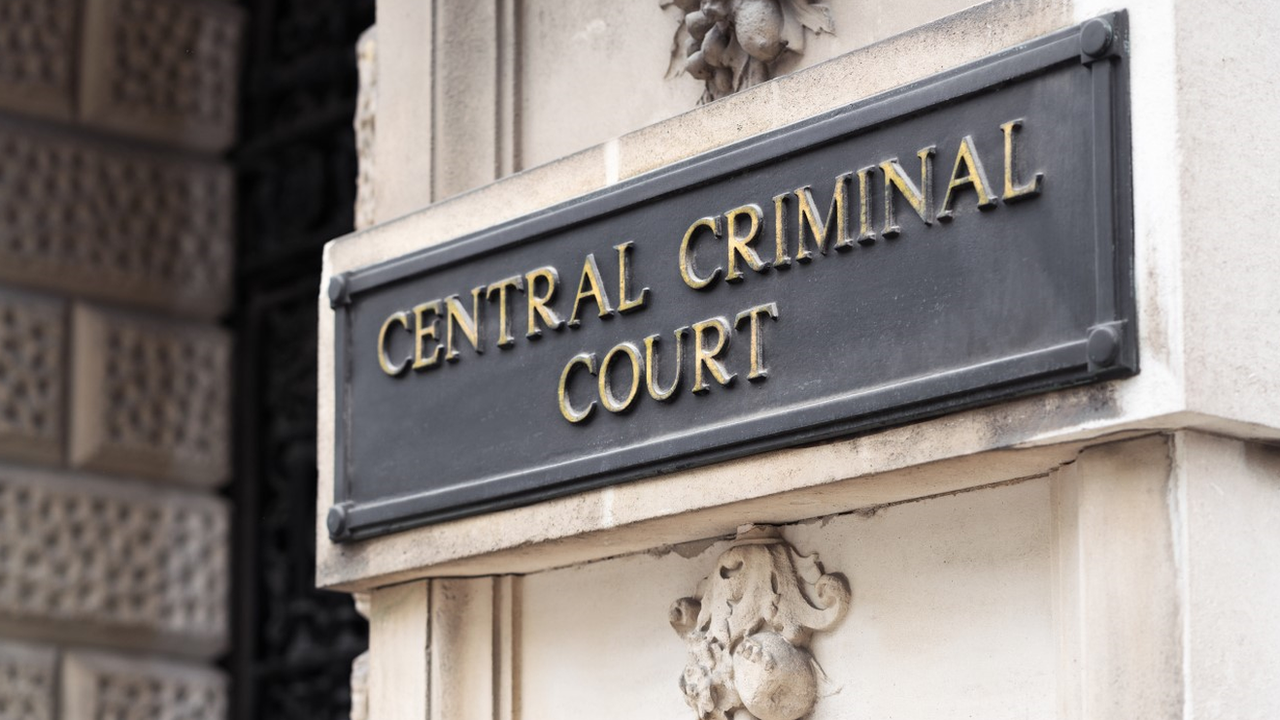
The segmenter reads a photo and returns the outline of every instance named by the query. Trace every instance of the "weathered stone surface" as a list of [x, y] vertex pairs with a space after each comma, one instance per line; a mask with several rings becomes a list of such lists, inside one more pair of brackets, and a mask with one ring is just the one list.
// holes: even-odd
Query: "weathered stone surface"
[[212, 669], [164, 661], [142, 661], [100, 653], [77, 652], [68, 654], [65, 661], [62, 691], [64, 720], [223, 720], [226, 716], [226, 680], [222, 673]]
[[230, 336], [219, 328], [177, 323], [102, 311], [80, 304], [74, 312], [74, 414], [71, 433], [71, 463], [77, 467], [206, 486], [224, 483], [229, 472]]
[[63, 413], [64, 379], [63, 365], [66, 345], [65, 304], [53, 299], [0, 289], [0, 457], [50, 463], [60, 462], [64, 434]]
[[0, 123], [0, 263], [0, 280], [64, 292], [212, 316], [224, 310], [230, 294], [232, 259], [232, 177], [225, 166], [140, 153], [125, 153], [95, 144]]
[[54, 720], [54, 695], [56, 684], [56, 656], [53, 648], [3, 640], [0, 644], [0, 717], [4, 720]]
[[0, 466], [0, 633], [102, 642], [128, 647], [177, 650], [194, 654], [214, 653], [223, 645], [227, 629], [228, 557], [228, 518], [226, 505], [218, 499], [128, 482], [41, 473]]
[[77, 29], [77, 0], [7, 0], [0, 4], [0, 107], [20, 112], [62, 118], [69, 117], [72, 112], [74, 87], [74, 64]]
[[231, 3], [207, 0], [95, 0], [85, 5], [80, 92], [80, 112], [85, 122], [118, 132], [209, 151], [224, 150], [234, 141], [239, 65], [239, 50], [244, 13]]
[[374, 160], [376, 125], [377, 94], [377, 35], [376, 26], [368, 29], [361, 35], [356, 48], [356, 55], [360, 85], [357, 100], [356, 114], [353, 123], [355, 131], [358, 160], [357, 193], [355, 208], [355, 229], [364, 229], [376, 223], [376, 198], [374, 180]]

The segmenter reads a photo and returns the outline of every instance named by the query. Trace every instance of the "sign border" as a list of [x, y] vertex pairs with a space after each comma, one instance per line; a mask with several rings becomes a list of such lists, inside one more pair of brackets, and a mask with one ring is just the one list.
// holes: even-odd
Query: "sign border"
[[[1138, 372], [1134, 288], [1126, 13], [1122, 11], [1102, 16], [928, 78], [668, 166], [532, 214], [383, 263], [333, 276], [327, 288], [335, 322], [334, 504], [326, 517], [331, 540], [338, 542], [363, 539], [436, 522], [529, 504], [575, 492], [793, 445], [825, 440], [1030, 394]], [[541, 238], [615, 212], [763, 165], [776, 157], [806, 150], [913, 114], [1053, 70], [1073, 62], [1089, 67], [1092, 84], [1095, 273], [1095, 320], [1086, 337], [1065, 344], [833, 398], [819, 403], [670, 437], [460, 485], [362, 503], [350, 501], [353, 481], [345, 446], [352, 422], [346, 401], [351, 349], [349, 306], [357, 296], [387, 284]], [[656, 443], [668, 450], [660, 460], [628, 462], [626, 458]], [[449, 500], [462, 489], [469, 495], [464, 503]], [[781, 417], [796, 430], [778, 431]], [[484, 499], [474, 499], [478, 487]]]

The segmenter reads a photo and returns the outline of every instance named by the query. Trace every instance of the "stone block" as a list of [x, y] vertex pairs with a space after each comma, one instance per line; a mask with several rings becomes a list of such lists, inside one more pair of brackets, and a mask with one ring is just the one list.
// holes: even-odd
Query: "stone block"
[[64, 720], [99, 720], [107, 718], [125, 720], [223, 720], [227, 714], [226, 681], [224, 675], [214, 669], [165, 661], [147, 661], [102, 653], [72, 652], [65, 659], [62, 698]]
[[230, 170], [221, 164], [196, 162], [140, 152], [123, 152], [94, 143], [0, 122], [0, 263], [0, 280], [67, 293], [148, 306], [205, 317], [219, 315], [229, 302], [233, 259], [233, 186]]
[[61, 462], [64, 431], [64, 363], [66, 343], [66, 311], [64, 302], [44, 297], [0, 289], [0, 457], [34, 462], [57, 463]]
[[54, 648], [0, 640], [0, 718], [7, 720], [54, 720], [54, 696], [56, 684], [56, 656]]
[[80, 89], [80, 120], [111, 131], [210, 152], [225, 150], [235, 139], [240, 47], [245, 13], [232, 3], [213, 0], [87, 0], [84, 12]]
[[226, 481], [229, 470], [230, 335], [218, 328], [105, 311], [78, 304], [73, 313], [73, 387], [70, 459], [74, 467], [202, 486], [214, 486]]
[[78, 0], [7, 0], [0, 4], [0, 108], [28, 114], [65, 119], [72, 115], [74, 93]]
[[204, 655], [214, 654], [224, 647], [228, 621], [228, 508], [217, 498], [130, 482], [39, 472], [4, 466], [0, 468], [0, 634]]

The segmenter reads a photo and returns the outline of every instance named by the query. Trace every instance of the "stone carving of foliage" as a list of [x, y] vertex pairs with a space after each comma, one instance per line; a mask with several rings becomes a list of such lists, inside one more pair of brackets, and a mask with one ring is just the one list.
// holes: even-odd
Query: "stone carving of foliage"
[[816, 33], [834, 32], [834, 24], [828, 7], [809, 0], [660, 0], [663, 8], [676, 7], [683, 15], [674, 39], [668, 78], [686, 72], [704, 82], [706, 89], [700, 102], [706, 103], [769, 80], [776, 62], [785, 52], [803, 54], [806, 30]]
[[675, 601], [670, 611], [670, 623], [687, 644], [688, 658], [679, 686], [700, 720], [797, 720], [812, 711], [818, 696], [819, 669], [808, 647], [813, 632], [830, 629], [846, 614], [850, 599], [850, 588], [842, 575], [825, 573], [816, 555], [803, 556], [772, 528], [747, 526], [740, 531], [732, 546], [719, 557], [715, 570], [700, 583], [694, 595]]

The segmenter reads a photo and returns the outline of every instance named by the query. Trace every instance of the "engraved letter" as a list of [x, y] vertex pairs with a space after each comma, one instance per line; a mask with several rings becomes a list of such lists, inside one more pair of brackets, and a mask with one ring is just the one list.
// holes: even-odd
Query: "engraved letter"
[[491, 300], [496, 290], [498, 294], [499, 310], [499, 338], [497, 344], [499, 348], [505, 349], [514, 345], [514, 338], [512, 334], [512, 325], [509, 311], [508, 290], [523, 291], [523, 278], [519, 276], [513, 276], [488, 285], [486, 298]]
[[877, 236], [872, 227], [873, 221], [873, 210], [870, 183], [870, 174], [876, 170], [875, 166], [861, 168], [857, 173], [859, 184], [859, 234], [856, 241], [863, 245], [869, 245], [876, 242]]
[[813, 235], [815, 244], [821, 254], [826, 255], [828, 237], [834, 215], [836, 238], [833, 244], [837, 250], [852, 248], [853, 242], [848, 236], [847, 182], [851, 176], [848, 172], [836, 178], [832, 201], [825, 220], [818, 216], [815, 210], [815, 203], [809, 186], [800, 187], [794, 192], [798, 200], [797, 224], [798, 240], [797, 261], [809, 262], [814, 254], [806, 247], [806, 233]]
[[[628, 409], [636, 398], [639, 388], [641, 372], [639, 350], [637, 346], [630, 342], [624, 342], [617, 345], [606, 354], [599, 367], [598, 388], [601, 403], [606, 410], [615, 413], [620, 413]], [[613, 394], [613, 386], [609, 372], [612, 361], [619, 353], [625, 354], [630, 361], [631, 371], [631, 384], [624, 398], [620, 400]]]
[[[564, 322], [555, 311], [546, 306], [554, 297], [558, 283], [558, 274], [554, 267], [545, 266], [526, 273], [527, 321], [528, 330], [527, 337], [531, 339], [542, 337], [542, 330], [538, 326], [538, 317], [549, 329], [558, 330], [563, 326]], [[546, 285], [547, 289], [544, 295], [539, 296], [536, 289], [539, 278]]]
[[[424, 351], [428, 339], [437, 340], [437, 328], [442, 307], [441, 300], [435, 300], [415, 306], [413, 312], [415, 319], [415, 349], [413, 369], [420, 370], [435, 366], [439, 361], [444, 351], [443, 346], [437, 344], [428, 356]], [[429, 322], [425, 319], [432, 315]]]
[[[755, 204], [748, 204], [725, 212], [728, 247], [728, 271], [726, 275], [726, 282], [741, 282], [744, 274], [738, 267], [738, 260], [740, 256], [753, 271], [760, 272], [769, 268], [769, 263], [762, 260], [754, 248], [749, 245], [757, 238], [762, 214], [761, 208]], [[745, 235], [739, 235], [738, 230], [740, 219], [745, 216], [750, 222], [749, 228]]]
[[481, 328], [481, 315], [482, 309], [481, 298], [486, 286], [480, 286], [472, 289], [472, 314], [469, 314], [460, 301], [458, 294], [447, 297], [445, 303], [447, 317], [446, 328], [446, 351], [445, 359], [451, 362], [456, 362], [460, 355], [454, 344], [455, 327], [461, 330], [473, 347], [477, 355], [484, 352]]
[[1016, 180], [1017, 162], [1018, 156], [1014, 143], [1014, 136], [1022, 127], [1024, 120], [1016, 119], [1000, 125], [1004, 135], [1004, 158], [1005, 162], [1004, 177], [1004, 190], [1002, 198], [1006, 203], [1024, 200], [1040, 194], [1043, 181], [1043, 173], [1037, 172], [1029, 183], [1019, 185]]
[[642, 288], [638, 298], [628, 298], [628, 286], [631, 280], [628, 252], [635, 243], [628, 241], [616, 246], [615, 249], [618, 253], [618, 259], [619, 279], [618, 283], [620, 304], [617, 311], [622, 314], [643, 308], [648, 300], [649, 287]]
[[659, 386], [657, 366], [658, 360], [656, 348], [659, 338], [657, 334], [645, 338], [645, 371], [647, 388], [651, 397], [658, 401], [665, 402], [671, 400], [678, 388], [681, 381], [683, 360], [683, 339], [689, 328], [683, 327], [675, 330], [675, 374], [669, 388], [663, 389]]
[[[953, 216], [951, 205], [955, 190], [967, 186], [972, 186], [978, 196], [978, 209], [990, 209], [996, 205], [996, 201], [988, 192], [989, 185], [984, 169], [973, 142], [972, 135], [966, 135], [961, 139], [952, 173], [942, 205], [937, 215], [938, 220], [950, 220]], [[962, 164], [965, 168], [963, 176], [960, 174]]]
[[932, 157], [935, 151], [934, 145], [920, 150], [917, 154], [921, 163], [921, 180], [919, 189], [908, 177], [896, 158], [882, 162], [879, 167], [884, 177], [884, 225], [881, 233], [886, 237], [896, 237], [901, 231], [901, 227], [895, 222], [894, 203], [894, 187], [904, 197], [926, 225], [931, 225], [934, 219], [932, 196]]
[[718, 265], [709, 276], [702, 277], [697, 274], [692, 251], [692, 241], [696, 231], [703, 226], [710, 229], [717, 239], [721, 234], [721, 221], [720, 216], [702, 218], [694, 222], [688, 229], [682, 240], [679, 252], [679, 262], [681, 277], [688, 286], [696, 290], [704, 289], [713, 283], [719, 276], [722, 270]]
[[593, 254], [589, 253], [585, 259], [577, 294], [575, 298], [568, 325], [574, 328], [580, 326], [579, 312], [583, 299], [590, 298], [597, 304], [599, 317], [603, 318], [613, 315], [614, 311], [604, 288], [600, 272]]
[[788, 268], [791, 264], [786, 235], [786, 201], [791, 193], [784, 193], [774, 197], [775, 216], [774, 220], [775, 228], [775, 257], [773, 261], [773, 266], [779, 268]]
[[596, 356], [592, 353], [580, 353], [572, 358], [565, 366], [560, 377], [558, 392], [559, 408], [563, 417], [571, 423], [578, 423], [589, 417], [596, 405], [596, 401], [590, 401], [585, 409], [579, 410], [573, 407], [568, 396], [568, 386], [570, 377], [573, 371], [580, 365], [585, 367], [588, 373], [594, 375], [596, 371]]
[[394, 322], [400, 325], [407, 331], [409, 327], [408, 312], [400, 311], [390, 315], [381, 327], [378, 338], [378, 360], [380, 368], [388, 375], [394, 377], [403, 373], [407, 368], [411, 358], [407, 357], [398, 363], [393, 363], [387, 355], [386, 342], [387, 332]]
[[[709, 391], [709, 383], [704, 382], [703, 373], [704, 367], [716, 381], [722, 385], [729, 385], [737, 375], [728, 372], [719, 358], [728, 349], [730, 328], [727, 319], [720, 317], [714, 317], [707, 320], [693, 324], [695, 357], [694, 362], [694, 384], [692, 390], [695, 394], [703, 394]], [[717, 336], [713, 346], [709, 348], [704, 336], [713, 330]]]
[[753, 382], [762, 382], [768, 378], [769, 372], [764, 361], [764, 348], [762, 332], [761, 316], [766, 315], [776, 321], [778, 317], [777, 303], [771, 302], [766, 304], [755, 306], [738, 314], [735, 319], [735, 327], [740, 326], [744, 320], [749, 320], [751, 356], [750, 372], [747, 379]]

